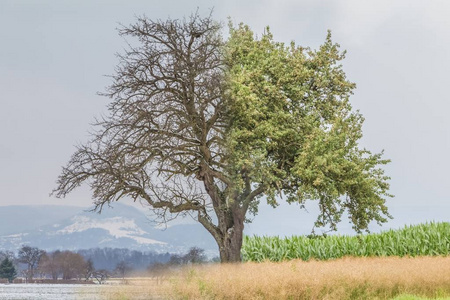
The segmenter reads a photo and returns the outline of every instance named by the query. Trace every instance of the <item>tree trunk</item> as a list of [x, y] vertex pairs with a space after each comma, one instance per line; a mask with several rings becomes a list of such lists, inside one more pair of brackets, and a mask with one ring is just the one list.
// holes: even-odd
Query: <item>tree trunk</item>
[[32, 268], [28, 268], [27, 272], [27, 276], [26, 277], [27, 283], [31, 283], [33, 278], [33, 270]]
[[217, 242], [219, 246], [220, 258], [222, 263], [234, 263], [242, 261], [241, 256], [241, 250], [243, 238], [243, 232], [244, 226], [243, 219], [238, 212], [234, 212], [231, 219], [232, 223], [231, 226], [219, 226], [224, 229], [220, 238]]

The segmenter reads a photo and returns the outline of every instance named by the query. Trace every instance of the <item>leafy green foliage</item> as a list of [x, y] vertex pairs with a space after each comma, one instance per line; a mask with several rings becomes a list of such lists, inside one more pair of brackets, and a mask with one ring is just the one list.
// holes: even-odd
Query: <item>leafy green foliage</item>
[[[361, 128], [364, 118], [352, 109], [349, 98], [356, 85], [347, 80], [340, 61], [344, 59], [345, 52], [339, 52], [339, 45], [332, 42], [330, 31], [323, 45], [316, 51], [296, 46], [293, 42], [289, 46], [274, 41], [269, 29], [258, 40], [248, 26], [242, 24], [235, 28], [230, 24], [230, 37], [227, 43], [228, 86], [230, 126], [228, 130], [228, 145], [231, 161], [229, 165], [239, 192], [245, 189], [245, 179], [251, 178], [252, 185], [263, 187], [268, 203], [274, 206], [278, 205], [277, 196], [286, 196], [288, 203], [297, 202], [303, 205], [308, 200], [318, 200], [321, 213], [315, 225], [320, 226], [330, 225], [334, 229], [346, 209], [356, 231], [366, 230], [370, 221], [385, 222], [388, 215], [385, 199], [390, 196], [388, 180], [380, 166], [390, 162], [382, 158], [382, 154], [373, 154], [368, 150], [358, 148], [358, 141], [362, 136]], [[258, 202], [250, 203], [250, 211], [256, 214]]]
[[247, 236], [244, 239], [242, 250], [243, 259], [247, 261], [262, 261], [266, 260], [277, 261], [296, 259], [308, 260], [313, 259], [323, 260], [332, 259], [348, 256], [416, 256], [450, 255], [450, 223], [446, 222], [438, 223], [430, 223], [412, 226], [407, 226], [400, 230], [391, 230], [383, 232], [379, 234], [372, 234], [353, 236], [330, 235], [325, 237], [320, 237], [310, 238], [303, 236], [294, 236], [290, 238]]
[[16, 278], [17, 272], [15, 267], [13, 263], [9, 258], [5, 258], [0, 264], [0, 278], [7, 278], [10, 283]]

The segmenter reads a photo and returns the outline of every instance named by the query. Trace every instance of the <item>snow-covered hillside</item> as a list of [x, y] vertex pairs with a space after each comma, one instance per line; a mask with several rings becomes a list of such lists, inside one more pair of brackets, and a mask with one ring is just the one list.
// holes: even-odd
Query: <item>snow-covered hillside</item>
[[[8, 234], [0, 234], [0, 250], [17, 250], [21, 245], [26, 244], [48, 250], [63, 249], [74, 250], [100, 247], [121, 248], [144, 251], [169, 252], [185, 252], [191, 247], [196, 246], [204, 249], [209, 252], [217, 250], [213, 238], [198, 224], [179, 224], [171, 226], [164, 230], [160, 229], [152, 223], [147, 215], [134, 207], [118, 203], [115, 203], [113, 208], [104, 208], [101, 214], [86, 211], [78, 207], [67, 207], [63, 209], [58, 206], [48, 206], [44, 209], [38, 206], [18, 206], [0, 207], [0, 213], [3, 217], [2, 226], [8, 226], [0, 231]], [[57, 213], [64, 211], [59, 218]], [[55, 213], [50, 212], [55, 209]]]
[[72, 224], [69, 225], [55, 232], [56, 235], [62, 235], [83, 232], [94, 228], [106, 230], [109, 235], [117, 239], [120, 238], [129, 238], [134, 240], [140, 244], [168, 244], [163, 242], [143, 237], [147, 233], [142, 229], [136, 225], [135, 220], [121, 217], [108, 218], [100, 220], [92, 219], [83, 215], [80, 216], [75, 216], [71, 218]]

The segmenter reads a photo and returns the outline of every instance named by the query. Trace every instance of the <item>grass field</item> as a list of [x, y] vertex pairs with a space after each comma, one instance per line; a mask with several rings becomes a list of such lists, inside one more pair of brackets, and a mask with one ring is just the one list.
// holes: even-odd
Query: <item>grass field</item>
[[450, 300], [450, 297], [432, 297], [434, 298], [423, 297], [412, 295], [405, 294], [398, 296], [391, 300], [427, 300], [431, 299], [436, 300]]
[[252, 262], [232, 265], [211, 265], [188, 267], [166, 276], [162, 283], [156, 284], [156, 280], [130, 280], [129, 285], [114, 287], [109, 290], [105, 290], [105, 298], [110, 299], [262, 299], [380, 299], [413, 300], [434, 298], [441, 299], [450, 299], [450, 257], [433, 256], [435, 257], [393, 257], [347, 258], [324, 261], [311, 260], [307, 262], [300, 260], [256, 263]]
[[304, 236], [294, 236], [289, 238], [271, 237], [245, 237], [242, 250], [243, 258], [246, 261], [255, 261], [259, 262], [267, 260], [274, 261], [279, 261], [295, 259], [300, 259], [307, 260], [312, 259], [323, 260], [339, 258], [347, 256], [359, 257], [376, 256], [425, 256], [440, 255], [445, 256], [450, 254], [450, 223], [446, 222], [436, 223], [430, 223], [412, 226], [408, 226], [399, 230], [391, 230], [376, 234], [370, 234], [355, 236], [349, 236], [331, 235], [324, 237], [309, 238]]
[[101, 286], [98, 293], [102, 299], [109, 300], [163, 300], [170, 299], [171, 296], [168, 292], [168, 280], [162, 281], [155, 278], [130, 278], [123, 281], [121, 279], [119, 284], [105, 285]]
[[356, 236], [332, 236], [311, 238], [303, 237], [280, 238], [276, 237], [246, 237], [242, 251], [245, 264], [219, 264], [187, 266], [181, 269], [175, 270], [158, 279], [130, 279], [126, 285], [121, 285], [101, 290], [106, 299], [243, 299], [362, 299], [425, 300], [423, 299], [450, 300], [450, 223], [429, 223], [421, 225], [408, 226], [400, 230], [390, 230], [382, 233]]

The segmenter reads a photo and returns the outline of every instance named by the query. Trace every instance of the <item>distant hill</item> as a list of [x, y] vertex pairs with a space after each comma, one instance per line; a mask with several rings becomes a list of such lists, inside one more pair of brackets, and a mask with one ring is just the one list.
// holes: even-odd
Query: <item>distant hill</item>
[[48, 251], [59, 249], [76, 250], [94, 248], [126, 248], [131, 250], [152, 251], [159, 253], [171, 252], [176, 253], [184, 253], [191, 247], [196, 246], [204, 249], [210, 253], [217, 252], [217, 247], [212, 237], [200, 224], [180, 224], [171, 226], [164, 230], [156, 227], [143, 212], [134, 207], [115, 202], [113, 208], [104, 208], [101, 214], [90, 212], [78, 207], [60, 206], [0, 206], [0, 219], [3, 226], [0, 226], [0, 250], [10, 250], [15, 251], [25, 244], [35, 246]]

